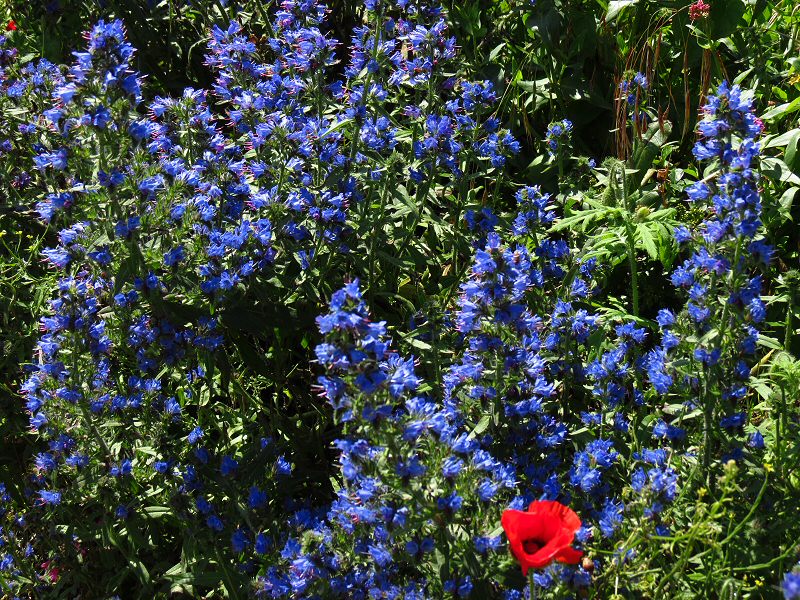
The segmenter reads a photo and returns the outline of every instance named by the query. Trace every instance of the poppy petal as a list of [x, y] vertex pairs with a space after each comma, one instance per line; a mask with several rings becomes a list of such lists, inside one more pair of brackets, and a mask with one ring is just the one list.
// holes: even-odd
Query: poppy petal
[[583, 551], [577, 550], [569, 546], [567, 546], [560, 549], [559, 553], [555, 557], [555, 559], [562, 563], [569, 564], [577, 564], [580, 560], [583, 555]]
[[504, 511], [501, 522], [509, 542], [509, 548], [521, 566], [523, 575], [527, 575], [530, 568], [538, 569], [547, 566], [555, 560], [573, 565], [578, 562], [584, 553], [571, 547], [577, 530], [581, 525], [579, 516], [568, 507], [556, 501], [536, 501], [530, 504], [527, 512], [511, 509]]

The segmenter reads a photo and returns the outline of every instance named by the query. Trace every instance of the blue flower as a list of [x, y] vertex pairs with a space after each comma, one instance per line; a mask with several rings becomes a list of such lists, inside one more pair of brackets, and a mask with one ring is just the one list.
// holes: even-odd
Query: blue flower
[[785, 600], [793, 600], [800, 599], [800, 570], [794, 570], [785, 574], [784, 578], [781, 584], [781, 589]]
[[607, 538], [612, 536], [623, 521], [624, 504], [621, 502], [615, 502], [611, 499], [607, 499], [602, 508], [598, 522], [602, 535]]
[[276, 473], [281, 476], [287, 476], [291, 475], [292, 471], [292, 466], [283, 456], [279, 456], [276, 460]]
[[196, 427], [189, 432], [187, 439], [190, 445], [196, 445], [204, 435], [203, 431], [200, 427]]
[[222, 531], [224, 529], [224, 525], [221, 519], [216, 515], [211, 515], [207, 516], [206, 522], [207, 526], [211, 529], [218, 532]]
[[61, 492], [48, 490], [42, 490], [38, 491], [40, 502], [45, 505], [57, 505], [61, 504], [62, 498]]
[[228, 455], [224, 455], [221, 461], [220, 470], [223, 476], [228, 477], [233, 475], [238, 471], [239, 463], [234, 458]]
[[231, 549], [235, 554], [239, 554], [243, 552], [248, 548], [251, 543], [247, 534], [241, 529], [236, 529], [231, 536]]

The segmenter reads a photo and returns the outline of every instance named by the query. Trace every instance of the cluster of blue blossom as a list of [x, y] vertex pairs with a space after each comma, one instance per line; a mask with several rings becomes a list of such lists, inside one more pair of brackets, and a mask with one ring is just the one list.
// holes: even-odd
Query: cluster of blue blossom
[[619, 89], [626, 103], [630, 105], [636, 105], [642, 102], [642, 98], [646, 93], [649, 87], [649, 83], [647, 78], [642, 72], [638, 72], [630, 79], [624, 79], [619, 84]]
[[[761, 294], [762, 278], [759, 271], [769, 263], [773, 251], [761, 236], [761, 203], [755, 166], [759, 153], [757, 138], [764, 127], [753, 113], [752, 103], [739, 88], [722, 84], [704, 108], [705, 117], [698, 126], [702, 139], [694, 147], [694, 154], [700, 161], [711, 161], [715, 170], [706, 178], [691, 185], [687, 190], [691, 202], [707, 205], [708, 217], [694, 232], [681, 225], [675, 232], [677, 242], [689, 246], [691, 256], [672, 273], [671, 281], [687, 295], [685, 315], [676, 315], [665, 309], [656, 318], [661, 329], [661, 343], [646, 356], [646, 371], [653, 389], [662, 396], [678, 392], [688, 400], [673, 424], [658, 423], [653, 434], [672, 442], [678, 442], [686, 436], [680, 424], [683, 415], [700, 407], [705, 417], [705, 465], [709, 463], [715, 447], [724, 442], [727, 448], [725, 458], [740, 459], [744, 450], [738, 441], [747, 421], [746, 407], [751, 365], [757, 350], [758, 325], [765, 320], [766, 310]], [[754, 429], [747, 444], [757, 451], [764, 447], [763, 434]], [[720, 427], [712, 425], [716, 418]]]
[[[44, 447], [36, 457], [31, 480], [16, 490], [33, 504], [27, 514], [18, 511], [4, 535], [10, 558], [4, 569], [37, 587], [52, 584], [93, 548], [85, 528], [59, 535], [40, 527], [65, 507], [80, 507], [102, 519], [110, 517], [123, 520], [143, 506], [140, 485], [152, 487], [152, 475], [166, 473], [171, 461], [153, 460], [139, 449], [166, 442], [166, 430], [181, 419], [182, 406], [192, 394], [191, 382], [203, 375], [196, 354], [213, 350], [222, 342], [214, 319], [200, 317], [195, 324], [177, 325], [158, 309], [168, 293], [164, 275], [148, 268], [153, 246], [138, 247], [142, 240], [152, 241], [160, 208], [154, 193], [159, 176], [149, 176], [144, 137], [136, 137], [136, 107], [141, 100], [141, 77], [130, 66], [135, 51], [125, 40], [121, 22], [99, 23], [89, 33], [87, 51], [79, 53], [66, 78], [44, 61], [18, 72], [19, 79], [8, 84], [6, 98], [38, 99], [28, 107], [30, 121], [19, 126], [19, 145], [30, 149], [33, 176], [13, 174], [19, 192], [44, 198], [35, 205], [44, 223], [67, 225], [59, 231], [56, 246], [45, 250], [42, 257], [60, 273], [49, 314], [40, 319], [41, 335], [29, 376], [22, 387], [31, 427], [42, 438]], [[165, 367], [179, 377], [184, 369], [190, 385], [163, 376]], [[153, 432], [145, 440], [140, 431]], [[89, 518], [89, 529], [98, 526]]]
[[[505, 248], [496, 232], [489, 234], [486, 248], [477, 252], [470, 280], [463, 285], [456, 325], [461, 338], [460, 360], [444, 375], [444, 399], [454, 403], [485, 434], [478, 438], [484, 450], [513, 467], [519, 479], [509, 506], [520, 509], [536, 498], [571, 502], [584, 520], [577, 540], [589, 546], [615, 537], [626, 515], [644, 514], [653, 527], [664, 533], [656, 517], [677, 492], [677, 474], [667, 463], [666, 451], [638, 447], [629, 418], [644, 410], [644, 393], [639, 384], [647, 331], [631, 322], [614, 326], [587, 310], [587, 300], [598, 292], [593, 276], [599, 266], [595, 259], [582, 259], [567, 243], [548, 234], [548, 225], [556, 217], [549, 197], [536, 188], [526, 188], [517, 193], [518, 213], [511, 228], [519, 243]], [[535, 576], [542, 587], [589, 585], [590, 574], [583, 565], [577, 567], [555, 566]], [[590, 357], [589, 337], [602, 333], [610, 338], [610, 326], [618, 341], [594, 358]], [[638, 500], [624, 504], [616, 495], [622, 495], [620, 471], [628, 469]], [[586, 568], [599, 571], [603, 565], [597, 559]], [[534, 243], [532, 253], [520, 242]], [[598, 530], [602, 539], [592, 541]]]
[[[317, 360], [324, 370], [318, 385], [343, 426], [345, 437], [336, 441], [343, 484], [324, 518], [306, 520], [296, 537], [289, 538], [269, 573], [259, 578], [258, 588], [265, 596], [275, 597], [276, 591], [332, 598], [429, 598], [448, 593], [466, 599], [473, 589], [473, 577], [489, 580], [497, 570], [484, 566], [463, 574], [455, 565], [495, 561], [501, 538], [491, 531], [499, 506], [493, 502], [497, 490], [515, 487], [514, 471], [482, 449], [479, 441], [469, 431], [457, 406], [451, 402], [438, 403], [432, 398], [414, 395], [419, 385], [412, 358], [403, 359], [391, 349], [384, 322], [371, 322], [357, 280], [333, 294], [329, 312], [316, 320], [325, 341], [316, 347]], [[437, 554], [449, 557], [442, 572], [431, 558]], [[458, 534], [469, 531], [470, 538]]]
[[565, 119], [562, 121], [551, 123], [546, 130], [545, 141], [549, 153], [551, 157], [568, 152], [570, 148], [570, 139], [573, 126], [571, 120]]
[[646, 126], [650, 118], [646, 110], [649, 82], [646, 75], [640, 72], [636, 72], [631, 79], [626, 78], [619, 82], [619, 93], [618, 97], [619, 105], [619, 110], [627, 116], [632, 122], [634, 130], [634, 134], [638, 136], [644, 126]]
[[[21, 204], [26, 205], [37, 196], [38, 188], [34, 193], [32, 184], [37, 174], [30, 167], [24, 168], [15, 158], [36, 154], [44, 148], [40, 143], [31, 144], [29, 136], [38, 130], [33, 123], [20, 122], [19, 113], [28, 114], [39, 110], [49, 102], [53, 90], [65, 82], [60, 69], [45, 59], [20, 64], [17, 49], [8, 46], [8, 37], [0, 35], [0, 103], [3, 107], [0, 119], [4, 139], [0, 140], [0, 156], [8, 169], [6, 185], [8, 196]], [[63, 208], [65, 204], [71, 202], [72, 194], [64, 193], [47, 199], [42, 206], [54, 205], [54, 211]], [[63, 153], [51, 153], [49, 157], [38, 158], [37, 163], [54, 162], [59, 165], [64, 159]]]
[[[358, 267], [346, 257], [355, 242], [354, 226], [370, 221], [369, 211], [350, 209], [398, 181], [418, 182], [409, 191], [424, 203], [430, 186], [464, 172], [502, 166], [519, 145], [495, 119], [481, 117], [496, 99], [490, 83], [462, 82], [449, 73], [456, 41], [448, 37], [440, 9], [412, 3], [370, 5], [368, 24], [354, 29], [351, 60], [341, 81], [334, 67], [337, 42], [321, 29], [328, 9], [314, 2], [285, 2], [276, 11], [267, 42], [254, 41], [238, 22], [212, 32], [206, 61], [216, 77], [211, 90], [186, 89], [180, 98], [154, 98], [142, 116], [142, 78], [133, 68], [134, 52], [119, 21], [99, 22], [87, 35], [87, 45], [66, 73], [44, 61], [19, 68], [12, 49], [3, 49], [2, 97], [27, 117], [14, 144], [25, 150], [30, 166], [12, 175], [21, 198], [33, 201], [42, 220], [59, 231], [56, 244], [42, 253], [60, 277], [23, 391], [32, 429], [43, 442], [30, 479], [2, 498], [5, 506], [21, 496], [30, 508], [7, 512], [15, 516], [0, 534], [7, 552], [2, 567], [16, 586], [28, 581], [34, 590], [56, 583], [55, 575], [109, 581], [99, 562], [95, 573], [80, 567], [86, 554], [98, 552], [98, 530], [150, 527], [149, 514], [165, 505], [201, 538], [238, 564], [237, 577], [245, 581], [282, 563], [270, 554], [291, 534], [274, 528], [289, 510], [296, 528], [307, 528], [328, 511], [310, 510], [303, 480], [288, 484], [293, 468], [267, 426], [236, 413], [219, 380], [219, 351], [232, 346], [219, 322], [234, 299], [278, 274], [287, 287], [312, 275], [312, 264], [340, 274]], [[67, 523], [76, 509], [94, 515], [57, 536], [46, 535], [51, 521]], [[303, 585], [298, 565], [272, 582], [288, 594]], [[232, 439], [218, 429], [227, 421], [241, 422], [246, 434]], [[470, 580], [454, 579], [447, 585], [466, 593]], [[156, 551], [149, 568], [168, 569]], [[302, 290], [314, 302], [319, 281]], [[444, 481], [452, 481], [459, 468], [451, 463]], [[420, 400], [415, 410], [426, 416], [431, 406]], [[403, 363], [394, 373], [414, 372], [411, 363]], [[383, 382], [362, 380], [365, 392]], [[268, 578], [260, 577], [256, 587], [266, 591]], [[419, 546], [430, 553], [431, 540], [424, 538]], [[283, 285], [272, 296], [284, 299]]]

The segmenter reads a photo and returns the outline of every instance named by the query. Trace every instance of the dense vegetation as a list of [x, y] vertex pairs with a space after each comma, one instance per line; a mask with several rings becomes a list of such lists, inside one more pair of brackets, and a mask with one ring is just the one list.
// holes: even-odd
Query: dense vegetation
[[800, 200], [800, 13], [791, 0], [499, 0], [364, 2], [178, 0], [32, 3], [10, 0], [0, 10], [6, 30], [0, 45], [0, 588], [8, 598], [607, 598], [800, 598], [800, 270]]

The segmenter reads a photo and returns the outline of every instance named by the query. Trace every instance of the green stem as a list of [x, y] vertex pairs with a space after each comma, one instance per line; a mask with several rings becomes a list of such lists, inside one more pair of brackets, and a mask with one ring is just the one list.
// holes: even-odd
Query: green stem
[[530, 600], [536, 600], [537, 594], [536, 585], [534, 579], [534, 570], [530, 568], [528, 572], [529, 584], [529, 596]]
[[618, 163], [622, 170], [621, 183], [623, 204], [625, 211], [625, 224], [627, 243], [628, 257], [631, 274], [631, 292], [632, 314], [637, 317], [639, 316], [639, 300], [638, 277], [638, 270], [636, 257], [635, 232], [632, 223], [636, 208], [633, 201], [629, 196], [627, 185], [627, 179], [624, 163]]
[[778, 465], [777, 467], [779, 475], [782, 475], [783, 471], [783, 464], [784, 448], [782, 442], [782, 435], [784, 431], [785, 421], [785, 412], [786, 402], [784, 385], [781, 382], [780, 389], [780, 403], [778, 407], [778, 415], [776, 420], [775, 435], [775, 446], [777, 450]]
[[627, 255], [629, 264], [631, 283], [631, 312], [635, 317], [639, 317], [639, 281], [635, 239], [635, 231], [633, 222], [636, 206], [628, 194], [625, 164], [621, 161], [616, 161], [609, 170], [609, 183], [618, 208], [623, 216], [625, 231]]
[[373, 222], [375, 223], [370, 246], [368, 290], [369, 290], [369, 305], [371, 310], [375, 311], [374, 297], [376, 285], [375, 287], [376, 241], [382, 230], [387, 196], [390, 185], [393, 178], [387, 173], [385, 176], [385, 183], [382, 190], [380, 200], [380, 206], [378, 218]]
[[713, 478], [709, 468], [711, 457], [711, 434], [713, 423], [713, 405], [710, 397], [708, 385], [708, 379], [704, 377], [703, 392], [704, 415], [703, 434], [703, 470], [707, 475], [707, 484], [710, 488]]
[[84, 419], [88, 425], [90, 430], [100, 445], [109, 461], [113, 460], [113, 456], [107, 444], [94, 423], [92, 416], [83, 402], [79, 401], [81, 412]]
[[432, 162], [425, 182], [422, 186], [418, 186], [415, 201], [415, 205], [417, 210], [413, 220], [412, 225], [408, 230], [396, 254], [397, 257], [402, 257], [405, 251], [415, 234], [415, 231], [421, 220], [425, 201], [430, 191], [434, 174], [434, 167]]
[[791, 341], [793, 333], [793, 313], [795, 306], [795, 295], [792, 290], [790, 293], [790, 300], [787, 307], [785, 328], [784, 333], [784, 350], [791, 351]]
[[626, 215], [626, 220], [625, 224], [626, 232], [627, 251], [631, 276], [631, 309], [632, 313], [635, 317], [639, 317], [639, 301], [638, 278], [638, 268], [637, 264], [634, 231], [629, 219], [631, 215]]

